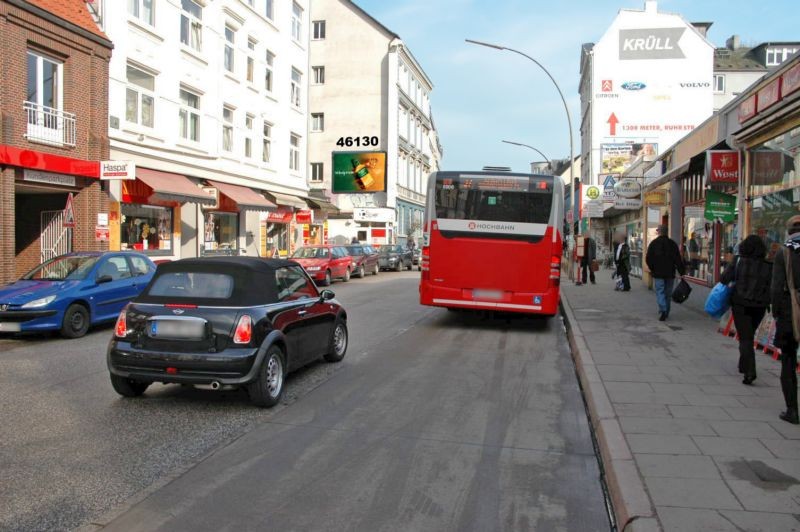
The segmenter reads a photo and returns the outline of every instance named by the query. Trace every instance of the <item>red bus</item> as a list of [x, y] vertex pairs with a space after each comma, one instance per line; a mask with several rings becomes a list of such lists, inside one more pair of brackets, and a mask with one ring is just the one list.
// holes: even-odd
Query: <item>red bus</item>
[[435, 172], [429, 176], [421, 264], [420, 301], [423, 305], [456, 308], [503, 311], [553, 316], [558, 312], [562, 248], [562, 227], [564, 203], [564, 192], [561, 180], [552, 176], [501, 172]]

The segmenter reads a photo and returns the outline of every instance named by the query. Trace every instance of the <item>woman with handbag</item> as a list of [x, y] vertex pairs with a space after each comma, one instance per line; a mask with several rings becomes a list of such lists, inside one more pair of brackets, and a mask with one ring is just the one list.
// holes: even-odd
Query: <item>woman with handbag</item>
[[780, 419], [793, 424], [800, 424], [798, 413], [797, 380], [796, 374], [798, 341], [800, 337], [800, 305], [797, 291], [800, 286], [800, 216], [792, 216], [786, 224], [789, 238], [782, 248], [775, 256], [771, 286], [772, 313], [776, 320], [776, 331], [774, 343], [781, 351], [781, 385], [787, 409], [779, 415]]
[[738, 365], [739, 372], [744, 374], [743, 384], [750, 386], [757, 377], [756, 370], [754, 344], [754, 337], [770, 303], [770, 288], [772, 273], [772, 265], [766, 261], [767, 249], [762, 239], [756, 235], [750, 235], [739, 245], [739, 255], [727, 266], [719, 281], [724, 284], [734, 283], [731, 293], [731, 307], [739, 341], [739, 351], [740, 355]]

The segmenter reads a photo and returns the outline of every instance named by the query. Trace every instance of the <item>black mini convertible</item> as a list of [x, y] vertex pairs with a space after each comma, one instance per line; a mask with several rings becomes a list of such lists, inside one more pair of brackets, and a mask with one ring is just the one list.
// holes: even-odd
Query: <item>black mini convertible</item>
[[269, 260], [247, 257], [212, 257], [181, 260], [160, 265], [151, 281], [141, 294], [124, 308], [117, 320], [113, 336], [106, 353], [112, 386], [119, 394], [126, 397], [141, 396], [152, 382], [210, 385], [213, 390], [225, 387], [245, 387], [252, 402], [259, 406], [270, 407], [280, 402], [286, 374], [320, 358], [330, 362], [340, 362], [345, 355], [348, 344], [347, 315], [330, 290], [319, 291], [300, 265], [288, 260]]

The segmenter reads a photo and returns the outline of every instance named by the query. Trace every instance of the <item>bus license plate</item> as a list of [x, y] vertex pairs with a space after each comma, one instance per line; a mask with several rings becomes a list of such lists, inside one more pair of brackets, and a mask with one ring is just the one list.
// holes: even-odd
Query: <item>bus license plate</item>
[[499, 290], [485, 290], [477, 289], [473, 291], [473, 299], [479, 299], [500, 300], [503, 296], [503, 292]]
[[150, 324], [149, 336], [153, 338], [187, 340], [202, 339], [205, 337], [205, 321], [201, 320], [153, 320]]

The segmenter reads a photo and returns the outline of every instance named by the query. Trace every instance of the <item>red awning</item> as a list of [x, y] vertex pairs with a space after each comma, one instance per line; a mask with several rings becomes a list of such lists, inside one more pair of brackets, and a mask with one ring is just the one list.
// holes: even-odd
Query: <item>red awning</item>
[[273, 210], [277, 208], [275, 204], [268, 200], [261, 194], [248, 187], [208, 180], [209, 184], [218, 189], [220, 193], [226, 196], [238, 206], [239, 210], [247, 210], [264, 211]]
[[182, 203], [194, 203], [212, 205], [215, 203], [215, 199], [207, 194], [186, 177], [182, 175], [136, 167], [136, 177], [153, 190], [154, 199], [170, 202], [171, 201]]

